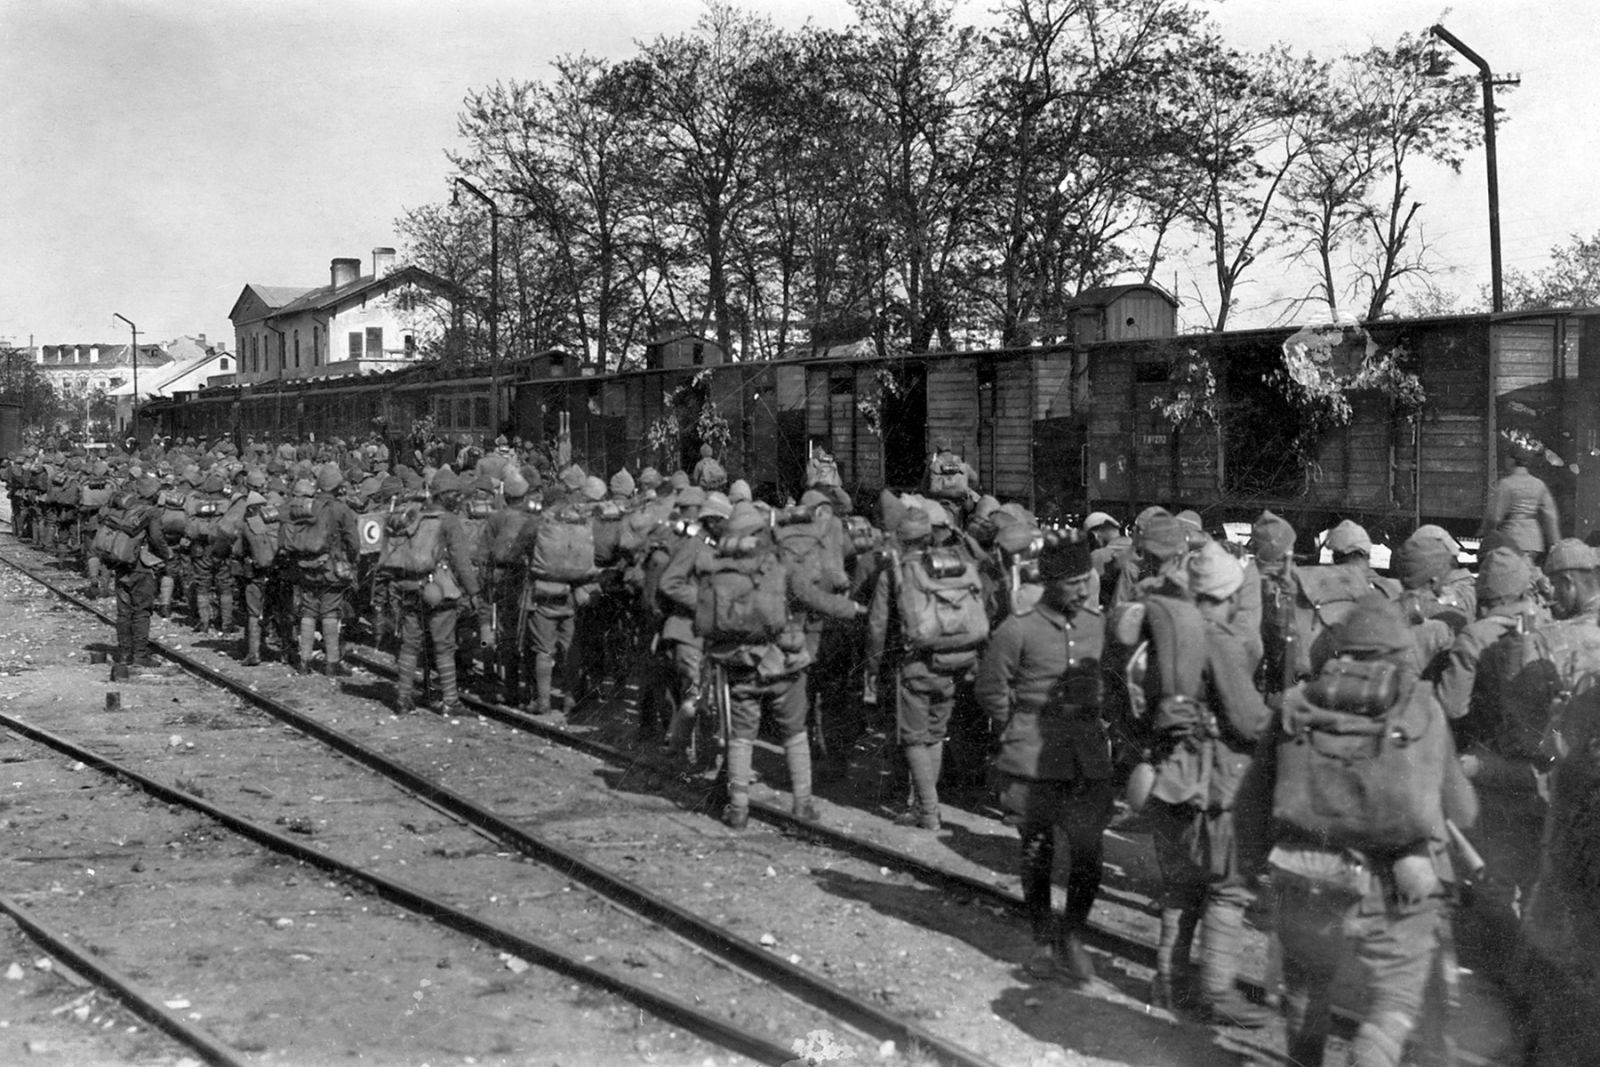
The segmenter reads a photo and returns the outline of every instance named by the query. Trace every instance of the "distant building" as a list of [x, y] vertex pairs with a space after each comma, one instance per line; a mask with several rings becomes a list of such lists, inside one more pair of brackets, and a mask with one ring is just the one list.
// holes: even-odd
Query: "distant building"
[[[196, 337], [182, 337], [163, 346], [171, 362], [147, 371], [141, 362], [139, 389], [141, 401], [159, 397], [171, 397], [181, 392], [198, 390], [205, 387], [209, 379], [216, 377], [231, 378], [236, 370], [236, 359], [223, 342], [213, 346], [206, 345], [204, 335]], [[116, 402], [118, 425], [126, 425], [132, 414], [132, 381], [127, 381], [108, 390], [108, 395]]]
[[1172, 336], [1176, 335], [1176, 318], [1177, 300], [1158, 286], [1144, 283], [1098, 287], [1083, 291], [1065, 305], [1067, 338], [1075, 343]]
[[[99, 390], [111, 391], [127, 383], [131, 394], [133, 367], [129, 344], [89, 343], [40, 345], [29, 350], [41, 374], [62, 397], [83, 397]], [[172, 358], [161, 343], [140, 343], [139, 350], [140, 394], [149, 396], [144, 377], [172, 363]]]
[[717, 342], [680, 328], [672, 328], [662, 332], [647, 344], [645, 355], [645, 369], [678, 369], [714, 365], [724, 363], [724, 354]]
[[331, 260], [329, 284], [315, 288], [246, 284], [228, 316], [234, 325], [238, 365], [235, 378], [211, 384], [245, 384], [273, 380], [369, 373], [408, 365], [441, 339], [462, 296], [451, 283], [417, 266], [396, 267], [393, 248], [373, 248], [371, 274], [360, 275], [360, 259], [338, 258]]

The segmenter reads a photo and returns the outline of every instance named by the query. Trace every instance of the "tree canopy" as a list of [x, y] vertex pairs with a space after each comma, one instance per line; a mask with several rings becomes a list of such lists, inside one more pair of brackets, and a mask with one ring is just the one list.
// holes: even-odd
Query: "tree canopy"
[[1207, 317], [1221, 330], [1264, 263], [1303, 263], [1318, 280], [1307, 301], [1381, 314], [1406, 282], [1425, 285], [1428, 262], [1411, 181], [1419, 165], [1459, 167], [1478, 130], [1472, 77], [1429, 77], [1423, 36], [1403, 34], [1394, 45], [1323, 60], [1274, 47], [1253, 54], [1224, 46], [1201, 7], [1186, 0], [1004, 0], [978, 25], [951, 0], [853, 0], [856, 20], [848, 29], [782, 31], [760, 16], [714, 0], [689, 30], [643, 42], [627, 57], [561, 56], [545, 79], [500, 81], [467, 94], [452, 166], [494, 198], [501, 221], [499, 277], [492, 276], [483, 206], [423, 205], [400, 220], [410, 259], [480, 295], [479, 344], [490, 285], [499, 287], [500, 337], [512, 356], [560, 346], [609, 369], [631, 365], [659, 331], [685, 329], [712, 338], [735, 358], [769, 358], [800, 344], [871, 338], [881, 349], [920, 351], [968, 342], [1017, 344], [1058, 334], [1069, 302], [1084, 289], [1121, 280], [1157, 281], [1174, 258], [1196, 249], [1212, 265]]

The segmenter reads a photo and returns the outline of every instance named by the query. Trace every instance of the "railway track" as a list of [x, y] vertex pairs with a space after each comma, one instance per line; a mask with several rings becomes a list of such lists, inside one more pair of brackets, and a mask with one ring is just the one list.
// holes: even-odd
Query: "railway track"
[[[173, 647], [158, 644], [159, 652], [194, 674], [265, 711], [346, 758], [380, 774], [430, 806], [495, 839], [499, 846], [534, 861], [690, 944], [701, 954], [800, 1004], [812, 1014], [802, 1033], [828, 1023], [947, 1064], [986, 1064], [991, 1061], [796, 964], [757, 941], [739, 935], [552, 840], [494, 812], [489, 807], [268, 694], [265, 687], [234, 678]], [[793, 1053], [769, 1037], [677, 999], [583, 963], [574, 954], [480, 920], [438, 898], [357, 865], [328, 869], [340, 878], [360, 882], [366, 890], [500, 948], [626, 998], [661, 1018], [760, 1062], [785, 1062]], [[328, 856], [250, 820], [154, 780], [102, 754], [9, 717], [0, 717], [0, 724], [86, 764], [140, 785], [164, 802], [192, 807], [261, 845], [304, 862], [335, 863]], [[40, 574], [10, 558], [0, 557], [68, 602], [105, 620], [105, 615]], [[782, 1013], [746, 1008], [746, 1013], [773, 1019]], [[697, 980], [689, 988], [710, 988]]]
[[[821, 847], [910, 877], [950, 897], [1016, 916], [1022, 909], [1021, 897], [1010, 884], [997, 884], [991, 873], [960, 871], [874, 838], [880, 835], [794, 821], [785, 809], [756, 799], [751, 808], [755, 819]], [[427, 779], [409, 778], [404, 768], [393, 768], [396, 780], [448, 813], [492, 834], [507, 847], [556, 866], [623, 905], [670, 925], [694, 920], [694, 915], [672, 904], [658, 909], [638, 887], [624, 884], [607, 891], [599, 888], [610, 875], [552, 841], [517, 830], [493, 829], [493, 813]], [[585, 730], [565, 727], [465, 693], [466, 704], [481, 717], [605, 763], [621, 775], [636, 773], [641, 765], [633, 753], [590, 736]], [[1152, 910], [1147, 900], [1131, 891], [1108, 890], [1104, 895], [1117, 921], [1099, 924], [1091, 943], [1104, 951], [1144, 967], [1153, 965], [1154, 945], [1138, 934], [1141, 920]], [[695, 943], [705, 951], [722, 953], [734, 965], [751, 967], [771, 982], [789, 984], [804, 980], [786, 966], [772, 967], [773, 953], [713, 931], [700, 934]], [[337, 732], [290, 709], [268, 709], [271, 714], [366, 763]], [[164, 654], [250, 700], [259, 698], [254, 681], [247, 685], [183, 653], [169, 648]], [[870, 1034], [899, 1033], [899, 1040], [916, 1043], [941, 1055], [962, 1056], [962, 1049], [939, 1050], [938, 1042], [923, 1043], [919, 1027], [896, 1031], [899, 1021], [870, 1017], [858, 1028]], [[392, 665], [372, 652], [352, 652], [348, 657], [375, 675], [393, 677]], [[826, 989], [813, 995], [823, 1006], [834, 1003], [835, 991]], [[1258, 996], [1266, 992], [1260, 981], [1246, 983]], [[1489, 1062], [1466, 1053], [1461, 1062]], [[387, 775], [392, 773], [375, 762], [367, 764]]]

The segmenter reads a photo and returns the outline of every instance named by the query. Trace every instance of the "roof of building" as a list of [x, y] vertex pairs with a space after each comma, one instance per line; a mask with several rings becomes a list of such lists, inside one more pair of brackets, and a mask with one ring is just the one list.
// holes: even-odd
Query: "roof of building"
[[461, 292], [453, 283], [423, 268], [411, 265], [397, 268], [381, 277], [370, 275], [358, 277], [344, 285], [336, 287], [330, 284], [316, 287], [276, 287], [247, 284], [234, 308], [235, 313], [248, 294], [253, 292], [269, 309], [264, 319], [327, 309], [374, 291], [384, 291], [401, 284], [414, 283], [453, 294]]
[[[195, 358], [177, 361], [153, 373], [154, 382], [142, 383], [141, 394], [147, 397], [162, 394], [174, 382], [222, 358], [231, 358], [233, 354], [220, 347]], [[108, 396], [129, 396], [133, 392], [131, 379], [106, 392]]]
[[1068, 308], [1102, 308], [1108, 306], [1124, 296], [1137, 291], [1151, 292], [1160, 296], [1174, 307], [1178, 307], [1178, 301], [1158, 285], [1147, 283], [1133, 283], [1127, 284], [1092, 288], [1083, 291], [1063, 305]]

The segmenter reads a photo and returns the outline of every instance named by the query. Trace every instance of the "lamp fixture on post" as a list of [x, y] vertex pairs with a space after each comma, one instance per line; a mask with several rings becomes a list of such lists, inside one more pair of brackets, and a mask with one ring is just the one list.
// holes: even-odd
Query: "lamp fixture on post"
[[[1520, 85], [1520, 78], [1515, 75], [1497, 79], [1485, 60], [1438, 23], [1429, 28], [1432, 36], [1443, 41], [1478, 68], [1483, 94], [1484, 139], [1487, 171], [1491, 268], [1492, 311], [1497, 313], [1504, 310], [1496, 147], [1494, 89], [1496, 85]], [[1431, 76], [1442, 73], [1440, 67], [1449, 68], [1436, 56], [1432, 56], [1427, 71]]]
[[[491, 351], [491, 415], [489, 433], [491, 439], [499, 433], [501, 421], [499, 374], [501, 354], [498, 341], [499, 291], [499, 240], [498, 236], [500, 209], [494, 200], [476, 186], [464, 178], [458, 176], [453, 178], [454, 184], [460, 189], [464, 189], [483, 202], [489, 210], [491, 221], [491, 278], [489, 296], [489, 340]], [[459, 191], [452, 191], [452, 206], [459, 204]]]
[[138, 344], [137, 340], [139, 331], [133, 321], [118, 313], [113, 313], [115, 317], [129, 324], [132, 334], [131, 362], [132, 366], [132, 402], [130, 420], [130, 430], [137, 436], [138, 379], [137, 371], [138, 357]]

